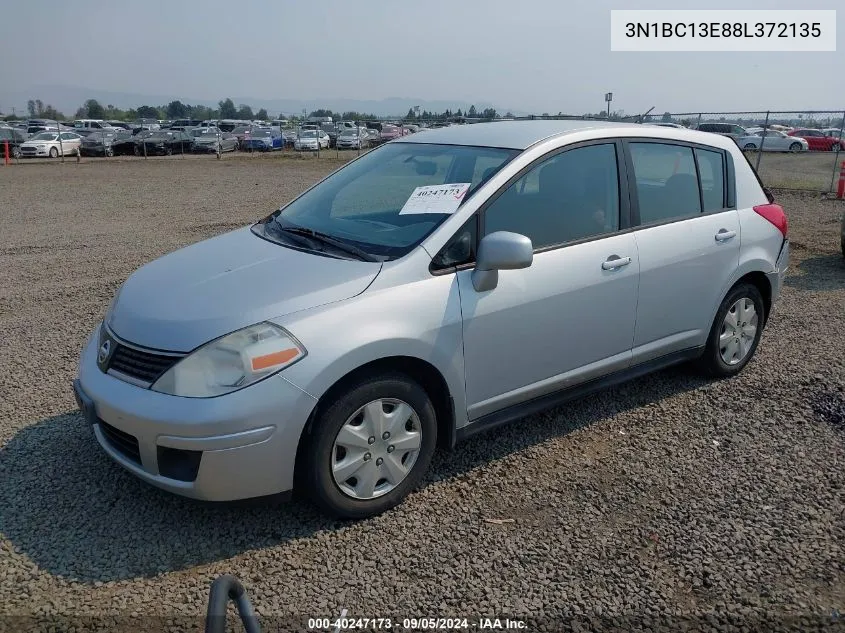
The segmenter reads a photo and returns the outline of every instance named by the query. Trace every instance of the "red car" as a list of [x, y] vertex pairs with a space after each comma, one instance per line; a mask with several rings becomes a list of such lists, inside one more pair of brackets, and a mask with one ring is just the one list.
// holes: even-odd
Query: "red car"
[[789, 136], [799, 137], [806, 140], [810, 151], [845, 151], [845, 142], [835, 137], [827, 135], [824, 131], [815, 129], [803, 129], [799, 128], [788, 132]]

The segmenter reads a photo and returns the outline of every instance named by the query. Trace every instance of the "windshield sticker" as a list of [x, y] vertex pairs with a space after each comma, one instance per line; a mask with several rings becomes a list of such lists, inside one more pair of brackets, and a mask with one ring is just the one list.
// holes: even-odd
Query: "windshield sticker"
[[417, 187], [413, 192], [400, 211], [399, 215], [420, 214], [453, 214], [462, 202], [469, 188], [472, 183], [456, 183], [450, 184]]

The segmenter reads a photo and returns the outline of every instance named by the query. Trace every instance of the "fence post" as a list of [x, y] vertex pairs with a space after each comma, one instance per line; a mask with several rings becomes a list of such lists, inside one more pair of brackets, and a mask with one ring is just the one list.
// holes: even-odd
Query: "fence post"
[[10, 164], [9, 142], [10, 141], [6, 140], [4, 142], [4, 162], [5, 166]]
[[703, 114], [699, 113], [695, 129], [697, 130], [700, 126], [702, 115]]
[[[356, 120], [356, 131], [358, 140], [357, 145], [357, 155], [360, 156], [361, 143], [360, 126], [360, 122]], [[368, 139], [368, 143], [369, 145], [369, 141]]]
[[61, 162], [64, 163], [64, 154], [62, 138], [61, 134], [62, 134], [61, 128], [60, 124], [58, 120], [56, 120], [56, 125], [57, 137], [59, 141], [59, 150], [61, 157]]
[[758, 151], [758, 155], [755, 167], [755, 171], [759, 174], [759, 170], [760, 162], [762, 154], [768, 127], [768, 123], [770, 115], [770, 111], [767, 111], [764, 125], [763, 134], [761, 138], [760, 147]]
[[[836, 169], [838, 161], [839, 155], [839, 150], [834, 153], [833, 169], [832, 170], [831, 181], [829, 189], [829, 193], [833, 191], [833, 187], [836, 176]], [[845, 130], [845, 112], [843, 112], [842, 120], [840, 125], [839, 136], [839, 147], [841, 148], [843, 143], [845, 139], [843, 139], [843, 130]], [[841, 173], [840, 175], [840, 181], [841, 179]]]

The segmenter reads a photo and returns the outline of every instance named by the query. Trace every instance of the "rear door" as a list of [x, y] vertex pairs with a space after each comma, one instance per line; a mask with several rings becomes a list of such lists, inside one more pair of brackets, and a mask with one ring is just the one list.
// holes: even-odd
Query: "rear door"
[[704, 345], [723, 287], [739, 265], [740, 226], [738, 213], [729, 199], [727, 187], [727, 159], [723, 150], [662, 140], [658, 141], [644, 139], [625, 142], [631, 185], [632, 213], [640, 262], [639, 290], [632, 360], [634, 364]]

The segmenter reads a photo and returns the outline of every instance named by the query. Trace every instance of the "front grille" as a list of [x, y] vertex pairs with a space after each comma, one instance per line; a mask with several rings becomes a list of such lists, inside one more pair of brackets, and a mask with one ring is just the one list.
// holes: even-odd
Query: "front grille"
[[139, 446], [137, 438], [106, 423], [102, 419], [98, 419], [98, 424], [102, 433], [107, 441], [114, 449], [137, 464], [141, 465]]
[[152, 383], [180, 360], [181, 356], [159, 354], [130, 347], [118, 343], [109, 363], [109, 368], [146, 383]]

